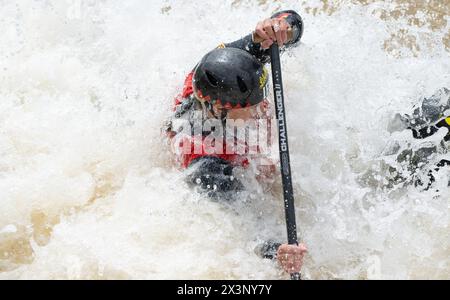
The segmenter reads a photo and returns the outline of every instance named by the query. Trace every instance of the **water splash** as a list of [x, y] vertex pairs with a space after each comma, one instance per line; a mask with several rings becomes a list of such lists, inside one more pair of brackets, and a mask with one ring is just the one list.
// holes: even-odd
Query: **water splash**
[[2, 1], [0, 28], [5, 34], [0, 49], [0, 202], [0, 278], [118, 278], [186, 278], [199, 279], [286, 278], [273, 262], [262, 260], [254, 254], [254, 247], [266, 238], [285, 239], [283, 210], [279, 197], [279, 181], [269, 194], [256, 185], [251, 197], [234, 205], [224, 205], [191, 193], [178, 171], [172, 169], [166, 146], [160, 136], [160, 127], [186, 74], [205, 53], [222, 42], [232, 41], [249, 32], [258, 20], [281, 8], [300, 11], [307, 25], [303, 44], [283, 57], [283, 63], [299, 227], [300, 234], [311, 250], [305, 265], [305, 278], [449, 278], [448, 200], [447, 173], [436, 179], [440, 193], [419, 191], [413, 187], [393, 191], [375, 190], [359, 185], [357, 177], [366, 170], [392, 138], [385, 128], [392, 114], [407, 111], [420, 97], [429, 95], [450, 82], [448, 48], [448, 7], [421, 1], [307, 1], [201, 1], [194, 4], [180, 1], [19, 1]]

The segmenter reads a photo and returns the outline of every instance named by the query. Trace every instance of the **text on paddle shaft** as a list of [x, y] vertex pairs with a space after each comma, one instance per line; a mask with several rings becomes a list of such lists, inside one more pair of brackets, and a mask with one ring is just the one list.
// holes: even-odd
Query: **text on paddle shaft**
[[284, 113], [283, 98], [280, 84], [275, 84], [276, 102], [277, 113], [279, 128], [280, 150], [284, 152], [288, 151], [287, 150], [287, 145], [286, 126], [285, 117]]
[[205, 286], [201, 287], [197, 286], [190, 286], [186, 284], [183, 286], [178, 287], [177, 295], [198, 295], [203, 296], [206, 298], [213, 294], [218, 295], [270, 295], [272, 285], [248, 285], [242, 284], [220, 285], [221, 288], [209, 286], [211, 287]]

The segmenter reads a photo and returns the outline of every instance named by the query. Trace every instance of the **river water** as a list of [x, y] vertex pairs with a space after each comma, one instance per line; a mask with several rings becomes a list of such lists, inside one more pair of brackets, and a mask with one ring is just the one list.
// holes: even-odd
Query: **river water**
[[282, 59], [299, 236], [310, 248], [303, 272], [305, 279], [450, 279], [448, 170], [441, 170], [433, 189], [427, 191], [413, 186], [381, 189], [377, 183], [362, 185], [358, 179], [378, 161], [385, 145], [394, 139], [410, 137], [407, 133], [389, 134], [387, 124], [395, 113], [406, 113], [422, 97], [432, 95], [438, 88], [450, 86], [450, 2], [410, 0], [295, 1], [239, 0], [212, 1], [138, 0], [120, 1], [0, 0], [0, 77], [0, 279], [286, 279], [274, 262], [257, 258], [253, 248], [266, 239], [285, 240], [284, 214], [278, 180], [269, 192], [254, 184], [249, 195], [231, 205], [211, 201], [191, 191], [171, 162], [167, 147], [160, 133], [161, 124], [170, 113], [172, 99], [180, 89], [185, 75], [207, 51], [221, 43], [235, 40], [250, 32], [258, 21], [281, 9], [294, 9], [304, 17], [305, 33], [301, 45], [283, 55]]

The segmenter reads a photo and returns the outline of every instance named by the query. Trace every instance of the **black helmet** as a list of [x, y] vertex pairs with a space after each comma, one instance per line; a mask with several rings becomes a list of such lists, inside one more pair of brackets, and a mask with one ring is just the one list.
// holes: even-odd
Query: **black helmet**
[[234, 48], [223, 48], [213, 50], [206, 55], [197, 66], [194, 73], [193, 84], [195, 94], [200, 101], [209, 102], [212, 104], [218, 103], [227, 108], [236, 108], [247, 107], [258, 104], [265, 99], [268, 80], [268, 73], [263, 64], [250, 54], [243, 50]]

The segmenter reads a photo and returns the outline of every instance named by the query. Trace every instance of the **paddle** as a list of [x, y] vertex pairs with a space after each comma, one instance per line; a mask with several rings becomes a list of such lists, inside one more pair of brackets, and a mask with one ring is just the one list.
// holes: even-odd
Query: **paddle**
[[[287, 129], [285, 108], [284, 101], [284, 96], [279, 47], [275, 42], [270, 48], [271, 54], [272, 77], [275, 101], [276, 113], [278, 124], [279, 139], [280, 159], [280, 164], [284, 197], [287, 232], [288, 243], [292, 245], [298, 245], [294, 201], [291, 173]], [[301, 280], [301, 276], [300, 273], [291, 273], [291, 280]]]

